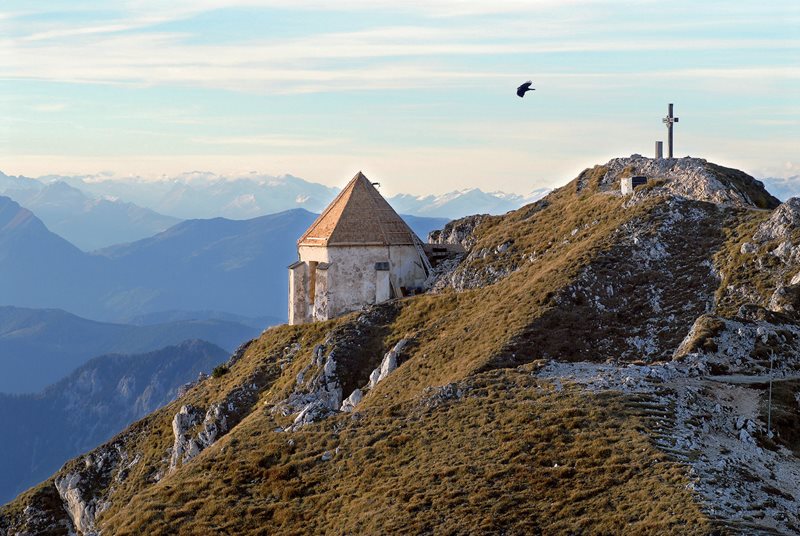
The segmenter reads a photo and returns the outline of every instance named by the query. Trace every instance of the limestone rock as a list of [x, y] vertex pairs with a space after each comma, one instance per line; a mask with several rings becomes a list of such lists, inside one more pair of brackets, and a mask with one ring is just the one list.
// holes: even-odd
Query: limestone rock
[[363, 397], [363, 393], [360, 389], [356, 388], [347, 399], [344, 400], [340, 409], [340, 411], [346, 412], [350, 412], [354, 410], [357, 404], [361, 401]]
[[297, 375], [294, 389], [287, 398], [275, 405], [272, 410], [285, 416], [300, 412], [289, 430], [294, 431], [307, 424], [325, 417], [333, 411], [337, 411], [342, 407], [343, 391], [337, 375], [337, 365], [335, 348], [326, 354], [328, 345], [318, 345], [312, 352], [310, 363]]
[[188, 462], [215, 442], [221, 433], [227, 431], [227, 418], [221, 404], [217, 403], [212, 405], [205, 414], [200, 430], [194, 437], [190, 437], [190, 432], [200, 421], [202, 413], [198, 410], [188, 405], [182, 406], [180, 410], [173, 418], [172, 425], [174, 437], [174, 441], [170, 458], [169, 470], [174, 471], [178, 465]]
[[469, 216], [450, 222], [441, 230], [432, 231], [428, 237], [428, 242], [432, 244], [458, 244], [468, 251], [474, 246], [477, 239], [474, 230], [483, 222], [492, 217], [483, 213], [482, 215], [477, 215]]
[[800, 198], [790, 198], [790, 199], [783, 203], [774, 211], [770, 218], [759, 226], [753, 236], [753, 240], [757, 243], [763, 243], [782, 238], [786, 239], [790, 237], [791, 232], [800, 225]]
[[88, 500], [84, 498], [81, 486], [82, 479], [80, 473], [74, 472], [65, 475], [55, 480], [55, 486], [64, 504], [65, 509], [69, 515], [77, 531], [84, 536], [94, 536], [98, 534], [95, 527], [95, 517], [98, 512], [98, 508], [94, 500]]
[[746, 242], [741, 245], [740, 252], [743, 254], [753, 254], [757, 252], [758, 248], [753, 244], [749, 242]]
[[[690, 157], [666, 159], [653, 159], [633, 154], [630, 158], [614, 158], [606, 164], [607, 171], [600, 181], [601, 187], [611, 190], [619, 188], [619, 181], [622, 176], [643, 175], [650, 179], [661, 180], [658, 189], [662, 192], [690, 199], [731, 206], [751, 208], [772, 208], [780, 203], [764, 189], [763, 183], [740, 171], [710, 164], [704, 159]], [[645, 190], [637, 189], [634, 198], [644, 194]], [[578, 183], [579, 190], [587, 185]]]
[[287, 431], [296, 431], [307, 425], [321, 420], [331, 414], [332, 412], [331, 408], [327, 407], [322, 401], [317, 400], [310, 403], [300, 411], [290, 427], [287, 428]]
[[187, 435], [190, 429], [199, 422], [200, 415], [191, 405], [185, 405], [180, 408], [178, 413], [173, 417], [172, 424], [174, 439], [170, 461], [169, 469], [174, 470], [178, 464], [195, 446]]
[[779, 285], [770, 298], [767, 308], [771, 311], [782, 313], [792, 316], [800, 311], [800, 284], [791, 284], [789, 285]]
[[380, 367], [376, 368], [371, 374], [368, 389], [373, 389], [379, 382], [383, 380], [397, 368], [397, 361], [398, 355], [408, 342], [408, 339], [401, 339], [390, 351], [386, 353], [381, 363]]

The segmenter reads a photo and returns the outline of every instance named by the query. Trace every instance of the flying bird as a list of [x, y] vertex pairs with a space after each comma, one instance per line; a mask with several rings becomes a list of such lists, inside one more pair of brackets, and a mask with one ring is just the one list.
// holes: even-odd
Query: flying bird
[[528, 91], [533, 91], [536, 89], [529, 87], [532, 85], [532, 81], [529, 80], [518, 87], [516, 93], [520, 98], [524, 97], [525, 93]]

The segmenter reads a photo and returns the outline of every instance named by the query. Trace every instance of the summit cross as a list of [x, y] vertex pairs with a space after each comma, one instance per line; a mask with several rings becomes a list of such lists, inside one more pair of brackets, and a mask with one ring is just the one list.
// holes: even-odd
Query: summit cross
[[671, 102], [668, 106], [668, 113], [667, 117], [663, 118], [661, 121], [667, 125], [668, 133], [668, 158], [673, 158], [673, 124], [679, 122], [679, 118], [673, 116], [673, 106], [674, 106]]

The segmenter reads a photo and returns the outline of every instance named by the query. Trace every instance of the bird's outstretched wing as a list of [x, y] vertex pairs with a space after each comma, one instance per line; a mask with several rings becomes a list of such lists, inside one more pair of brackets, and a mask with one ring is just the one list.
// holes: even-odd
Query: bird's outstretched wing
[[529, 80], [518, 87], [516, 92], [519, 97], [524, 97], [524, 95], [527, 91], [531, 91], [535, 90], [530, 87], [532, 85], [532, 81]]

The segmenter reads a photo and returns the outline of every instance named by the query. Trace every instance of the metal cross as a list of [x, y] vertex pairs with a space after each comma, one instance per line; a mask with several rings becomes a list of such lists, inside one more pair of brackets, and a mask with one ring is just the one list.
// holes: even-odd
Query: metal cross
[[663, 118], [662, 122], [666, 124], [668, 129], [668, 158], [673, 158], [673, 124], [679, 122], [679, 118], [673, 116], [673, 105], [671, 102], [668, 106], [668, 113], [667, 117]]

